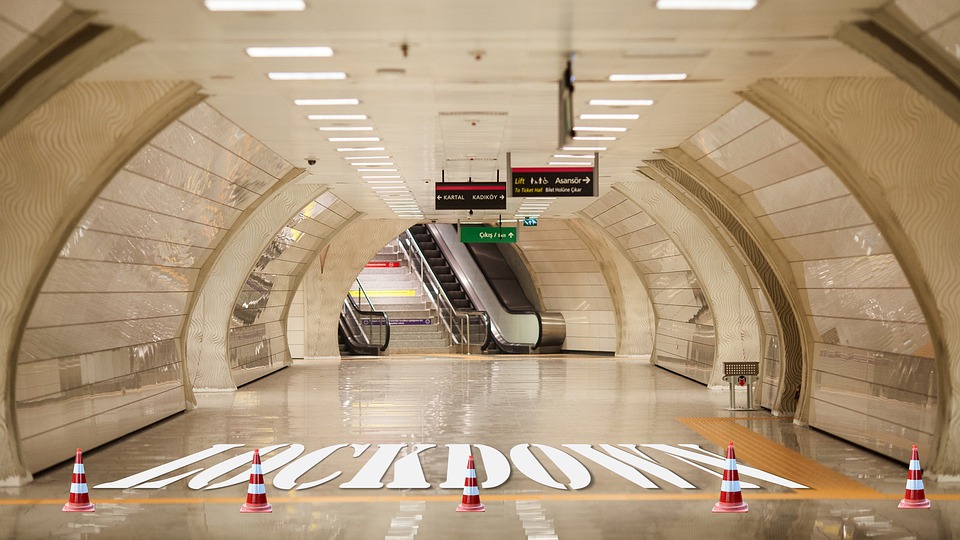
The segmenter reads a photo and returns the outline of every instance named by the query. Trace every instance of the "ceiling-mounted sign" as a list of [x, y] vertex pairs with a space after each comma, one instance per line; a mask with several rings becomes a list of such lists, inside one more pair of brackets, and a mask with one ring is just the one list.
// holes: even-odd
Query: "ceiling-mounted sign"
[[466, 183], [458, 182], [442, 183], [435, 183], [435, 194], [436, 210], [504, 209], [506, 209], [507, 184], [500, 182], [472, 182]]
[[511, 168], [511, 196], [516, 197], [592, 197], [598, 194], [596, 176], [596, 169], [592, 167], [552, 167], [548, 168]]
[[517, 227], [486, 226], [460, 226], [460, 241], [463, 243], [516, 243], [517, 239]]

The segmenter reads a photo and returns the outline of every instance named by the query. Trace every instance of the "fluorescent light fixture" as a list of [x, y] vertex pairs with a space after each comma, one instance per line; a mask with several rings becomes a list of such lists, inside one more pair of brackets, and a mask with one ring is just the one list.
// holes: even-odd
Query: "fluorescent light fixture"
[[350, 165], [357, 166], [364, 166], [362, 167], [370, 166], [390, 166], [395, 164], [392, 162], [362, 162], [358, 163], [354, 162]]
[[416, 208], [419, 206], [411, 200], [406, 201], [387, 201], [384, 203], [388, 206], [398, 208]]
[[282, 58], [323, 57], [333, 57], [333, 50], [329, 47], [247, 47], [245, 52], [251, 57]]
[[366, 120], [368, 116], [361, 114], [314, 114], [306, 116], [310, 120]]
[[613, 74], [609, 76], [609, 81], [618, 82], [639, 82], [662, 81], [678, 81], [687, 79], [687, 73], [665, 73], [655, 74]]
[[305, 4], [304, 0], [205, 0], [204, 3], [206, 8], [211, 11], [301, 11], [305, 10]]
[[648, 106], [653, 105], [654, 101], [647, 99], [593, 99], [589, 101], [589, 105], [598, 106]]
[[[398, 175], [366, 175], [361, 177], [364, 179], [397, 179], [402, 178]], [[386, 183], [400, 183], [403, 181], [398, 181], [396, 182], [383, 182]]]
[[639, 118], [639, 114], [582, 114], [578, 117], [582, 120], [636, 120]]
[[595, 157], [589, 154], [585, 155], [561, 154], [554, 154], [553, 157], [556, 158], [580, 159], [592, 159]]
[[328, 141], [333, 142], [379, 142], [381, 138], [377, 137], [333, 137], [328, 139]]
[[376, 190], [388, 190], [407, 191], [406, 186], [402, 185], [374, 185], [370, 188]]
[[325, 126], [317, 128], [319, 131], [330, 132], [360, 132], [373, 131], [373, 127], [367, 126]]
[[534, 217], [539, 217], [542, 215], [538, 213], [530, 213], [528, 214], [519, 214], [515, 215], [515, 218]]
[[[349, 160], [354, 160], [359, 159], [363, 160], [384, 159], [390, 159], [390, 156], [382, 155], [384, 156], [346, 156], [342, 159]], [[353, 165], [359, 165], [358, 163]]]
[[397, 169], [393, 168], [361, 168], [356, 170], [358, 172], [397, 172]]
[[337, 152], [352, 152], [373, 151], [382, 151], [386, 149], [383, 147], [345, 147], [341, 148], [337, 148]]
[[572, 147], [567, 146], [563, 147], [563, 151], [604, 151], [608, 149], [605, 147]]
[[618, 138], [611, 136], [574, 136], [572, 140], [579, 141], [613, 141]]
[[271, 80], [290, 81], [319, 80], [342, 80], [347, 78], [345, 72], [269, 72], [268, 76]]
[[322, 106], [345, 105], [358, 105], [360, 100], [353, 98], [331, 98], [329, 99], [295, 99], [295, 105], [300, 106]]
[[589, 162], [550, 162], [547, 164], [554, 166], [589, 166], [593, 165], [593, 161]]
[[572, 129], [576, 132], [626, 132], [628, 128], [622, 127], [604, 127], [582, 126], [576, 126]]
[[750, 10], [757, 6], [757, 0], [657, 0], [656, 8], [663, 10]]

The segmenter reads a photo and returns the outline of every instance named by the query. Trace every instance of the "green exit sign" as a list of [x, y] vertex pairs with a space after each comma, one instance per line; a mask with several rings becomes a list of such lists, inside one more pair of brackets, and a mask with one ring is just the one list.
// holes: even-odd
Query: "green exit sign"
[[517, 227], [475, 226], [460, 226], [460, 241], [463, 243], [516, 243], [517, 239]]

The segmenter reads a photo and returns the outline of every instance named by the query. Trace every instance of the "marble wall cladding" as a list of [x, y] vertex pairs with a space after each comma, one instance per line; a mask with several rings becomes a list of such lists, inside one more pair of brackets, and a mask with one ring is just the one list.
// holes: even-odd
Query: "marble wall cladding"
[[714, 363], [716, 338], [712, 314], [702, 290], [693, 272], [677, 247], [668, 236], [649, 216], [620, 192], [612, 191], [587, 208], [584, 213], [612, 235], [628, 257], [643, 276], [657, 319], [655, 343], [655, 360], [658, 365], [707, 385]]
[[[325, 192], [302, 208], [269, 242], [256, 261], [236, 300], [231, 318], [228, 340], [228, 359], [235, 382], [240, 385], [281, 367], [288, 361], [294, 351], [288, 348], [288, 338], [281, 323], [286, 307], [295, 298], [297, 291], [293, 286], [296, 279], [315, 256], [318, 249], [331, 238], [335, 232], [356, 214], [355, 210], [330, 193]], [[299, 354], [303, 355], [302, 307], [301, 309]]]
[[582, 239], [565, 221], [543, 221], [536, 228], [525, 228], [519, 236], [517, 244], [537, 283], [545, 311], [558, 311], [563, 314], [566, 325], [566, 338], [562, 346], [563, 350], [615, 353], [617, 344], [617, 331], [615, 323], [615, 306], [599, 264]]
[[[179, 343], [185, 319], [201, 270], [238, 217], [259, 195], [292, 168], [208, 106], [201, 103], [165, 129], [146, 145], [112, 178], [82, 216], [60, 250], [28, 318], [18, 357], [17, 402], [21, 442], [33, 470], [59, 461], [82, 440], [86, 447], [96, 446], [184, 408], [184, 369]], [[276, 329], [264, 325], [261, 349], [276, 350]]]
[[944, 49], [955, 59], [960, 61], [960, 6], [954, 0], [896, 0], [887, 6], [887, 10], [894, 6], [900, 9], [920, 30], [918, 38], [929, 41]]
[[[936, 410], [937, 386], [934, 382], [931, 339], [923, 314], [899, 263], [867, 213], [839, 178], [800, 143], [781, 125], [768, 117], [758, 123], [757, 108], [745, 103], [685, 143], [681, 148], [700, 149], [699, 141], [724, 139], [719, 145], [692, 155], [738, 195], [788, 261], [799, 290], [803, 313], [815, 332], [817, 353], [811, 356], [810, 424], [886, 453], [893, 436], [906, 437], [906, 432], [929, 439]], [[745, 174], [745, 168], [763, 162], [763, 175]], [[742, 144], [766, 138], [766, 144]], [[733, 124], [742, 128], [740, 133], [730, 131]]]

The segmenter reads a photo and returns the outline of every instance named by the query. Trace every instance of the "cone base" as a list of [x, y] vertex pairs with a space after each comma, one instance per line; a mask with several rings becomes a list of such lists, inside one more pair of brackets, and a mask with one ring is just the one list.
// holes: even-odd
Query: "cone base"
[[460, 512], [485, 512], [485, 506], [481, 503], [476, 504], [460, 504], [455, 511]]
[[89, 502], [85, 503], [73, 503], [67, 502], [62, 509], [63, 512], [95, 512], [95, 504]]
[[931, 508], [931, 502], [927, 499], [923, 499], [918, 501], [912, 500], [902, 499], [899, 504], [897, 508], [906, 509], [927, 509]]
[[744, 502], [736, 503], [717, 502], [711, 512], [718, 513], [748, 513], [748, 504]]
[[240, 513], [272, 513], [272, 506], [270, 503], [258, 504], [251, 504], [245, 503], [241, 506]]

